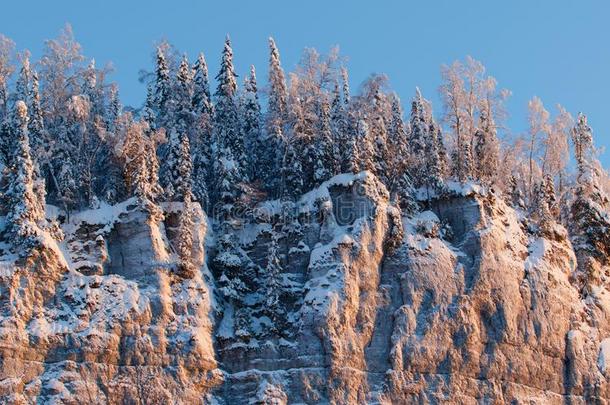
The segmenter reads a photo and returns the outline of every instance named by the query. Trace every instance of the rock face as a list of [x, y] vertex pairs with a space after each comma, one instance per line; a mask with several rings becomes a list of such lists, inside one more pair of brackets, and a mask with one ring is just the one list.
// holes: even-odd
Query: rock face
[[606, 269], [602, 269], [602, 285], [591, 287], [592, 294], [583, 297], [573, 282], [577, 259], [564, 229], [557, 225], [552, 238], [540, 238], [526, 232], [519, 214], [494, 195], [470, 189], [431, 202], [429, 210], [407, 219], [390, 203], [386, 189], [371, 174], [339, 175], [294, 203], [266, 202], [235, 229], [241, 249], [256, 274], [263, 270], [272, 235], [279, 235], [283, 284], [281, 313], [271, 314], [256, 290], [239, 302], [225, 298], [217, 287], [222, 268], [208, 268], [216, 237], [201, 210], [195, 218], [193, 260], [199, 270], [192, 278], [179, 274], [173, 246], [180, 203], [164, 205], [162, 216], [150, 215], [131, 200], [116, 206], [79, 213], [62, 226], [65, 237], [61, 243], [50, 241], [24, 259], [5, 255], [0, 263], [0, 395], [3, 403], [185, 403], [237, 404], [334, 403], [338, 404], [471, 403], [610, 403], [610, 298]]

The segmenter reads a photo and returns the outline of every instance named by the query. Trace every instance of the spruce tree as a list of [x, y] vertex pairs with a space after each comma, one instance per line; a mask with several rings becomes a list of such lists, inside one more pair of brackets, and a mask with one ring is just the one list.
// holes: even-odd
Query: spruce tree
[[275, 193], [280, 189], [280, 180], [277, 175], [278, 171], [283, 171], [282, 163], [286, 152], [287, 144], [285, 134], [288, 118], [288, 105], [287, 107], [288, 94], [284, 72], [281, 66], [279, 52], [273, 39], [269, 38], [270, 55], [269, 62], [269, 82], [268, 105], [265, 121], [266, 137], [264, 140], [266, 146], [265, 153], [261, 155], [260, 169], [261, 169], [260, 175], [268, 192]]
[[[227, 36], [223, 51], [220, 70], [216, 77], [218, 84], [215, 94], [216, 100], [214, 122], [214, 140], [215, 162], [216, 192], [221, 194], [224, 180], [219, 174], [224, 171], [230, 171], [234, 174], [235, 180], [245, 181], [245, 151], [239, 118], [236, 96], [237, 88], [236, 76], [233, 65], [233, 55], [230, 40]], [[232, 167], [219, 167], [224, 165]]]
[[175, 127], [179, 133], [188, 133], [189, 130], [193, 121], [193, 100], [192, 102], [194, 88], [193, 87], [193, 81], [192, 72], [186, 55], [184, 55], [179, 66], [176, 77], [174, 95], [173, 93]]
[[180, 213], [179, 223], [177, 237], [176, 250], [179, 258], [178, 269], [180, 275], [186, 278], [190, 278], [193, 276], [195, 268], [192, 259], [193, 245], [194, 210], [190, 191], [188, 191], [184, 196], [184, 206]]
[[260, 162], [259, 158], [265, 154], [267, 145], [262, 138], [261, 133], [261, 111], [258, 97], [258, 93], [255, 70], [254, 66], [251, 65], [250, 74], [244, 82], [244, 93], [242, 101], [242, 116], [243, 114], [242, 129], [246, 149], [248, 152], [248, 171], [250, 179], [257, 179], [262, 177]]
[[26, 55], [23, 60], [19, 75], [15, 85], [15, 92], [14, 96], [16, 101], [20, 100], [26, 103], [26, 106], [30, 104], [31, 88], [32, 73], [31, 71], [29, 57]]
[[170, 73], [166, 58], [162, 48], [158, 46], [157, 50], [156, 63], [156, 76], [154, 92], [154, 98], [158, 127], [163, 127], [167, 126], [170, 120], [171, 100], [171, 82]]
[[[8, 186], [5, 195], [8, 204], [7, 231], [10, 240], [14, 241], [15, 248], [23, 248], [28, 249], [33, 247], [37, 244], [40, 231], [38, 225], [44, 218], [43, 204], [39, 201], [34, 189], [35, 178], [34, 165], [30, 152], [28, 132], [28, 119], [27, 107], [24, 101], [20, 100], [15, 103], [11, 126], [16, 140], [12, 164], [10, 168]], [[20, 252], [27, 255], [27, 250]]]
[[416, 95], [411, 104], [410, 127], [409, 141], [408, 142], [411, 171], [414, 179], [417, 179], [415, 186], [419, 187], [423, 185], [423, 180], [426, 173], [426, 161], [425, 161], [427, 141], [429, 137], [429, 126], [426, 119], [424, 100], [420, 92], [419, 88], [416, 88]]
[[313, 175], [314, 185], [318, 186], [323, 182], [329, 179], [332, 175], [336, 174], [336, 163], [333, 151], [333, 144], [330, 123], [330, 114], [328, 102], [323, 100], [320, 107], [320, 112], [318, 120], [318, 125], [314, 148], [314, 166]]
[[473, 169], [475, 176], [482, 184], [489, 185], [493, 183], [493, 179], [498, 170], [498, 156], [499, 152], [495, 126], [493, 119], [485, 108], [480, 114], [478, 127], [475, 132], [474, 137], [474, 165]]
[[198, 58], [193, 68], [194, 73], [193, 86], [193, 99], [192, 97], [194, 111], [198, 114], [206, 113], [211, 116], [213, 112], [210, 90], [207, 64], [203, 53], [200, 53]]
[[343, 164], [343, 158], [346, 153], [348, 129], [345, 105], [342, 100], [338, 82], [335, 82], [335, 84], [332, 95], [330, 118], [330, 123], [332, 143], [332, 149], [335, 162], [334, 174], [345, 171]]
[[209, 207], [209, 189], [208, 185], [212, 184], [211, 180], [212, 168], [212, 144], [214, 109], [211, 100], [207, 64], [204, 55], [200, 54], [194, 68], [194, 73], [193, 110], [196, 116], [193, 141], [191, 145], [193, 158], [193, 193], [195, 200], [199, 201], [202, 207], [207, 210]]
[[263, 278], [263, 311], [272, 321], [271, 332], [276, 333], [280, 333], [285, 330], [286, 322], [286, 315], [285, 305], [282, 305], [282, 295], [285, 289], [282, 274], [283, 271], [281, 263], [277, 238], [274, 234], [271, 239], [271, 242], [268, 249], [266, 261], [267, 263], [264, 269]]
[[[109, 131], [114, 133], [116, 130], [116, 124], [119, 117], [122, 111], [122, 107], [120, 101], [117, 84], [110, 86], [108, 106], [105, 119], [106, 123], [106, 127]], [[145, 111], [145, 116], [149, 112]]]
[[190, 152], [190, 147], [188, 137], [185, 133], [179, 134], [174, 130], [170, 135], [167, 163], [167, 170], [165, 176], [164, 191], [165, 189], [165, 197], [167, 201], [184, 201], [185, 194], [190, 194], [192, 189], [192, 164]]
[[283, 161], [281, 166], [282, 186], [281, 197], [290, 197], [294, 199], [298, 198], [303, 192], [304, 183], [303, 182], [303, 170], [300, 159], [295, 150], [293, 144], [289, 142], [286, 145]]

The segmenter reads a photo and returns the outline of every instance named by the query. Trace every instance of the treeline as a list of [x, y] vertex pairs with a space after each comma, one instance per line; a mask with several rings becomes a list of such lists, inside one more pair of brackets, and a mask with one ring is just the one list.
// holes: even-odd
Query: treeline
[[[43, 58], [31, 65], [27, 51], [20, 54], [15, 64], [14, 45], [8, 38], [0, 38], [0, 150], [3, 196], [9, 213], [8, 229], [15, 234], [30, 235], [31, 224], [42, 221], [44, 201], [61, 206], [67, 212], [95, 206], [102, 200], [113, 204], [134, 195], [150, 207], [161, 201], [196, 202], [228, 227], [235, 206], [271, 198], [294, 199], [338, 173], [370, 170], [387, 186], [392, 198], [407, 215], [420, 208], [422, 189], [428, 197], [441, 195], [456, 185], [474, 181], [496, 192], [513, 205], [530, 213], [534, 232], [549, 232], [556, 220], [579, 230], [572, 233], [603, 250], [602, 243], [585, 234], [598, 232], [607, 219], [607, 175], [596, 158], [591, 131], [583, 114], [578, 115], [576, 122], [561, 106], [553, 119], [537, 97], [529, 103], [529, 132], [521, 136], [499, 139], [505, 116], [504, 103], [510, 92], [499, 89], [494, 78], [487, 75], [482, 64], [471, 58], [442, 67], [442, 112], [435, 117], [431, 105], [416, 88], [406, 120], [400, 100], [383, 75], [373, 75], [362, 84], [357, 95], [350, 92], [348, 74], [336, 52], [325, 57], [308, 48], [294, 71], [286, 75], [281, 65], [280, 54], [273, 39], [269, 39], [269, 60], [264, 107], [254, 66], [239, 87], [229, 37], [225, 41], [213, 94], [203, 53], [192, 62], [165, 42], [157, 46], [153, 72], [145, 76], [148, 97], [141, 109], [122, 108], [116, 84], [107, 82], [108, 69], [87, 62], [69, 27], [56, 39], [47, 41]], [[575, 173], [570, 172], [570, 139], [576, 165]], [[192, 218], [183, 219], [186, 228]], [[182, 242], [188, 251], [188, 237]]]

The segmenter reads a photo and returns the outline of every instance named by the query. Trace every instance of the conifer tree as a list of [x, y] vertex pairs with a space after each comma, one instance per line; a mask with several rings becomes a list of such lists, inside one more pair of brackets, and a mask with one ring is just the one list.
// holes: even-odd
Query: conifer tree
[[419, 179], [415, 185], [420, 187], [426, 171], [425, 165], [426, 147], [429, 136], [429, 126], [426, 120], [424, 100], [420, 92], [419, 88], [416, 88], [416, 94], [411, 106], [409, 143], [408, 141], [409, 151], [409, 155], [411, 158], [411, 171], [415, 179]]
[[495, 125], [492, 118], [487, 110], [483, 109], [480, 114], [478, 127], [475, 132], [474, 137], [474, 170], [475, 178], [479, 180], [482, 184], [489, 185], [493, 183], [494, 177], [497, 172], [499, 150], [497, 141]]
[[286, 151], [287, 146], [285, 130], [287, 125], [288, 117], [288, 94], [284, 72], [281, 66], [279, 52], [273, 38], [269, 38], [270, 55], [269, 62], [269, 81], [268, 106], [265, 121], [266, 137], [264, 140], [266, 147], [265, 153], [261, 155], [260, 170], [261, 168], [261, 177], [264, 181], [266, 189], [271, 192], [280, 188], [280, 180], [278, 179], [277, 172], [283, 170], [282, 164]]
[[320, 113], [318, 121], [317, 135], [315, 139], [314, 152], [314, 168], [313, 175], [314, 185], [317, 186], [329, 179], [332, 175], [336, 174], [336, 163], [333, 151], [333, 145], [330, 123], [330, 114], [328, 102], [323, 100], [320, 107]]
[[[187, 278], [191, 278], [195, 269], [192, 259], [193, 247], [193, 238], [194, 216], [192, 198], [190, 190], [187, 190], [184, 196], [184, 206], [180, 213], [179, 223], [177, 235], [177, 244], [176, 248], [179, 260], [179, 271], [182, 276]], [[188, 141], [187, 137], [184, 138]]]
[[282, 197], [289, 197], [296, 198], [302, 194], [304, 185], [303, 182], [303, 169], [299, 158], [292, 143], [288, 142], [286, 145], [285, 153], [281, 167], [282, 183], [282, 191], [281, 193]]
[[342, 100], [338, 82], [335, 82], [335, 84], [332, 95], [330, 118], [330, 122], [332, 145], [333, 155], [335, 162], [335, 174], [344, 171], [343, 164], [343, 157], [346, 153], [348, 130], [346, 111], [346, 107]]
[[8, 204], [7, 231], [15, 245], [28, 249], [36, 245], [40, 231], [38, 225], [44, 218], [43, 204], [39, 201], [34, 189], [35, 178], [34, 165], [30, 152], [28, 132], [28, 119], [27, 107], [24, 101], [20, 100], [15, 103], [12, 120], [12, 131], [16, 139], [14, 156], [10, 169], [8, 187], [5, 195]]
[[[216, 191], [221, 194], [224, 180], [219, 173], [230, 171], [235, 174], [234, 178], [245, 180], [244, 174], [245, 151], [238, 113], [238, 109], [236, 97], [237, 88], [236, 77], [233, 65], [233, 56], [230, 39], [226, 38], [223, 52], [220, 70], [216, 77], [218, 84], [215, 94], [216, 98], [214, 124], [214, 137], [215, 163]], [[221, 169], [220, 165], [230, 165]]]
[[282, 275], [283, 270], [281, 264], [279, 252], [279, 248], [277, 238], [273, 235], [267, 254], [267, 263], [264, 272], [263, 280], [264, 312], [272, 321], [272, 332], [278, 333], [283, 331], [285, 327], [286, 317], [286, 312], [282, 303], [282, 294], [285, 287], [283, 282]]
[[196, 62], [193, 68], [194, 72], [193, 87], [193, 108], [195, 113], [200, 114], [205, 113], [211, 116], [213, 113], [212, 108], [213, 110], [211, 99], [207, 64], [203, 53], [200, 53]]
[[267, 146], [261, 136], [261, 112], [258, 97], [258, 91], [254, 66], [251, 66], [250, 75], [244, 80], [244, 92], [242, 102], [242, 111], [243, 117], [242, 126], [242, 130], [244, 137], [244, 143], [247, 151], [249, 151], [248, 156], [248, 171], [250, 180], [259, 178], [262, 174], [260, 170], [259, 158], [265, 154]]
[[204, 209], [208, 209], [209, 203], [209, 189], [208, 185], [212, 184], [211, 180], [212, 164], [212, 140], [214, 109], [211, 100], [207, 64], [204, 55], [200, 54], [194, 68], [194, 73], [193, 110], [196, 116], [193, 141], [191, 145], [193, 158], [193, 192], [194, 198], [198, 201]]
[[157, 127], [167, 126], [170, 120], [171, 100], [171, 82], [170, 73], [166, 58], [163, 50], [160, 46], [157, 48], [156, 65], [156, 78], [154, 92], [154, 98], [157, 114]]
[[16, 101], [21, 100], [25, 102], [27, 107], [30, 103], [32, 74], [30, 64], [29, 58], [26, 54], [22, 62], [22, 66], [20, 70], [18, 78], [15, 85], [15, 92], [14, 96]]
[[373, 140], [371, 138], [370, 132], [368, 124], [365, 119], [360, 119], [357, 123], [356, 134], [358, 149], [358, 168], [363, 171], [366, 170], [375, 173], [376, 168], [374, 163], [375, 151]]
[[192, 72], [186, 55], [184, 55], [179, 66], [176, 78], [175, 90], [173, 95], [175, 115], [175, 128], [181, 133], [188, 133], [193, 120], [193, 104], [192, 100], [193, 96], [193, 81]]
[[175, 130], [170, 135], [167, 165], [167, 169], [164, 189], [165, 191], [165, 197], [167, 201], [184, 201], [185, 194], [191, 194], [192, 190], [192, 164], [190, 152], [190, 147], [188, 137], [185, 133], [179, 135]]
[[523, 200], [523, 194], [517, 182], [517, 178], [512, 174], [509, 179], [509, 190], [508, 194], [509, 202], [514, 208], [525, 208], [524, 198]]
[[[106, 128], [111, 132], [116, 132], [116, 124], [122, 110], [118, 90], [118, 86], [112, 85], [110, 88], [108, 106], [106, 114]], [[145, 116], [149, 113], [145, 111]]]
[[342, 172], [351, 173], [357, 173], [361, 171], [361, 161], [359, 147], [359, 137], [354, 128], [354, 118], [351, 112], [347, 112], [346, 116], [346, 136], [345, 147], [341, 159], [341, 168]]
[[587, 122], [586, 116], [580, 113], [572, 133], [577, 169], [577, 179], [574, 192], [575, 198], [571, 206], [571, 221], [570, 226], [572, 242], [578, 259], [579, 274], [578, 278], [583, 294], [590, 293], [593, 285], [598, 285], [601, 281], [598, 268], [602, 265], [607, 265], [610, 254], [610, 216], [607, 211], [610, 204], [610, 200], [600, 185], [600, 168], [594, 154], [593, 139], [593, 133]]

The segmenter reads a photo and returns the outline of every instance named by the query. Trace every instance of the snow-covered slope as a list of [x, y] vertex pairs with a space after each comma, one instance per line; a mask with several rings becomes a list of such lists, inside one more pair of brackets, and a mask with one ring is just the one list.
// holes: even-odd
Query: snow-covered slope
[[[198, 269], [192, 278], [178, 272], [173, 242], [180, 203], [163, 206], [164, 220], [140, 210], [133, 200], [73, 215], [63, 229], [65, 240], [37, 250], [28, 258], [2, 257], [0, 264], [0, 395], [3, 403], [214, 403], [218, 404], [349, 403], [606, 403], [610, 397], [610, 293], [604, 280], [585, 298], [573, 283], [577, 260], [565, 231], [558, 225], [550, 238], [541, 238], [527, 233], [521, 216], [493, 194], [474, 188], [455, 190], [452, 196], [434, 200], [427, 210], [411, 218], [401, 218], [381, 182], [367, 172], [337, 176], [293, 203], [266, 201], [234, 231], [252, 276], [259, 279], [241, 300], [227, 299], [216, 286], [223, 269], [208, 265], [216, 253], [215, 238], [203, 212], [196, 212], [193, 259]], [[277, 240], [282, 271], [280, 308], [265, 306], [262, 273], [271, 242]]]

